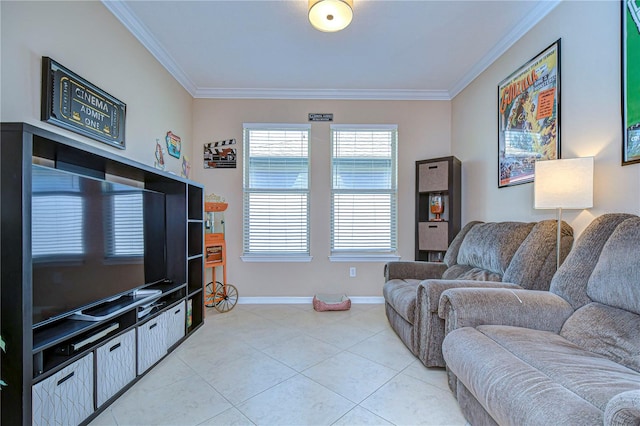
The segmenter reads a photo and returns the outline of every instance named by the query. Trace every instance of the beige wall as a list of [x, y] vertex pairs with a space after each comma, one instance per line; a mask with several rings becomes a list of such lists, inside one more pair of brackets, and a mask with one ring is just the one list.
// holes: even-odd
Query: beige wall
[[[0, 1], [1, 23], [1, 100], [0, 121], [27, 122], [152, 166], [155, 159], [155, 142], [158, 138], [165, 148], [164, 136], [169, 129], [182, 138], [184, 152], [191, 153], [191, 121], [192, 97], [176, 81], [99, 1], [66, 2], [58, 1], [32, 2]], [[40, 121], [41, 56], [49, 56], [64, 66], [127, 104], [126, 123], [126, 150], [121, 150]], [[165, 154], [166, 170], [180, 174], [182, 161]]]
[[463, 222], [474, 220], [536, 220], [555, 218], [555, 211], [533, 209], [533, 184], [497, 189], [497, 86], [500, 81], [557, 39], [561, 37], [561, 158], [595, 156], [594, 209], [580, 211], [564, 211], [563, 216], [579, 234], [593, 218], [607, 212], [625, 212], [640, 214], [640, 165], [621, 166], [620, 57], [620, 6], [618, 2], [562, 2], [562, 3], [452, 101], [452, 150], [463, 162]]
[[[553, 211], [533, 210], [533, 184], [497, 189], [497, 83], [556, 39], [561, 38], [561, 157], [596, 156], [594, 209], [565, 212], [565, 217], [579, 233], [596, 215], [616, 211], [640, 214], [640, 165], [621, 167], [620, 70], [619, 4], [615, 2], [563, 2], [452, 101], [360, 101], [194, 100], [139, 43], [99, 2], [1, 2], [1, 23], [1, 121], [25, 121], [150, 165], [154, 162], [155, 139], [161, 140], [169, 129], [183, 138], [183, 151], [192, 158], [192, 177], [206, 185], [206, 192], [224, 196], [230, 204], [226, 214], [228, 254], [228, 282], [238, 285], [241, 296], [310, 296], [319, 292], [345, 292], [352, 296], [381, 296], [382, 263], [330, 263], [329, 258], [330, 139], [328, 123], [313, 124], [311, 133], [312, 175], [311, 249], [313, 260], [309, 263], [245, 263], [240, 260], [242, 249], [242, 160], [233, 170], [205, 170], [202, 165], [202, 144], [234, 137], [238, 142], [238, 155], [242, 155], [242, 122], [307, 123], [308, 112], [333, 112], [336, 124], [397, 124], [399, 128], [399, 254], [406, 260], [413, 259], [415, 161], [454, 154], [463, 161], [463, 220], [538, 220], [555, 217]], [[40, 121], [40, 57], [48, 55], [127, 104], [126, 151], [122, 151]], [[167, 170], [179, 173], [182, 161], [166, 155]], [[357, 267], [358, 277], [348, 278], [349, 266]]]
[[[375, 101], [219, 100], [195, 99], [194, 104], [194, 150], [193, 157], [202, 162], [202, 147], [204, 143], [235, 138], [238, 143], [238, 157], [242, 155], [242, 123], [308, 123], [307, 114], [311, 112], [334, 113], [334, 124], [397, 124], [399, 135], [398, 152], [399, 220], [398, 253], [406, 260], [413, 260], [415, 217], [414, 204], [415, 160], [450, 155], [450, 102], [434, 101]], [[206, 192], [223, 196], [230, 203], [225, 215], [228, 259], [228, 281], [238, 287], [241, 296], [266, 297], [309, 297], [316, 293], [332, 293], [345, 292], [351, 296], [381, 296], [383, 280], [383, 263], [342, 263], [329, 261], [330, 183], [330, 123], [313, 123], [311, 129], [311, 253], [314, 259], [309, 263], [242, 263], [242, 162], [240, 158], [236, 169], [204, 169], [202, 164], [193, 163], [194, 178], [205, 184]], [[349, 266], [357, 267], [357, 277], [349, 278]]]

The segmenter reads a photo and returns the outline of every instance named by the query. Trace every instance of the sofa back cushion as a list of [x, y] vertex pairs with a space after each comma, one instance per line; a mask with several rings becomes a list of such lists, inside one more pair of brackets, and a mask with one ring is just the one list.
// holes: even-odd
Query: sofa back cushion
[[449, 280], [451, 279], [460, 280], [489, 281], [502, 282], [502, 274], [493, 272], [488, 270], [467, 265], [456, 264], [445, 271], [442, 276], [442, 279]]
[[[495, 277], [502, 277], [517, 250], [529, 234], [535, 223], [507, 222], [483, 223], [474, 225], [466, 234], [458, 250], [457, 263], [471, 268], [464, 268], [464, 273], [471, 274], [479, 279], [483, 276], [490, 277], [495, 280]], [[461, 276], [451, 276], [445, 272], [444, 279], [461, 279]], [[491, 274], [482, 274], [482, 270], [489, 272]]]
[[567, 301], [576, 310], [590, 302], [590, 298], [587, 294], [587, 285], [601, 256], [604, 246], [620, 224], [628, 219], [638, 217], [633, 215], [620, 213], [603, 214], [593, 220], [589, 226], [584, 230], [565, 260], [553, 277], [549, 291], [558, 295]]
[[443, 261], [449, 268], [457, 264], [457, 260], [460, 247], [466, 236], [469, 231], [474, 227], [479, 224], [484, 223], [479, 221], [471, 221], [464, 226], [458, 233], [449, 245], [444, 257]]
[[563, 337], [590, 352], [597, 353], [640, 373], [640, 315], [618, 308], [593, 302], [586, 305], [576, 311], [565, 323], [560, 333]]
[[[557, 220], [545, 220], [537, 223], [515, 253], [504, 274], [503, 281], [517, 284], [526, 289], [548, 291], [552, 280], [556, 271], [557, 255], [556, 247], [557, 243]], [[573, 229], [566, 223], [562, 221], [561, 230], [561, 243], [560, 262], [564, 261], [573, 244]]]
[[597, 263], [587, 283], [587, 294], [593, 301], [626, 310], [640, 315], [640, 217], [634, 217], [623, 221], [618, 225], [605, 244]]

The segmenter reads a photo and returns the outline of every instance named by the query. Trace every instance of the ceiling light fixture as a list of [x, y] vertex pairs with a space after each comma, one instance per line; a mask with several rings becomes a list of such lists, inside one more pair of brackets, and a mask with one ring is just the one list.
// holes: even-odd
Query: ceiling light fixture
[[350, 23], [353, 17], [353, 0], [309, 0], [309, 9], [308, 18], [313, 27], [324, 32], [334, 32], [339, 31], [347, 27]]

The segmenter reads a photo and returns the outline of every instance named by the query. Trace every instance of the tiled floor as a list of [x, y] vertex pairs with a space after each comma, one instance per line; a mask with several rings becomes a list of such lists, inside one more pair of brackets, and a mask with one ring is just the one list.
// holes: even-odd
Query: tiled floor
[[224, 315], [208, 308], [204, 325], [91, 423], [92, 426], [105, 425], [442, 425], [466, 425], [465, 421], [447, 385], [445, 372], [440, 369], [427, 369], [409, 352], [388, 325], [382, 305], [353, 304], [350, 311], [317, 313], [310, 305], [240, 305]]

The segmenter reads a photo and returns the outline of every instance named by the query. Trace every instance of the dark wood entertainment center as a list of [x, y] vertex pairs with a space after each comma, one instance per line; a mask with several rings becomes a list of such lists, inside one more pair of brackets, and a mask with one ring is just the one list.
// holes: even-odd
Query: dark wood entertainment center
[[[203, 234], [204, 189], [202, 185], [26, 123], [2, 123], [0, 144], [1, 228], [0, 332], [6, 343], [6, 353], [1, 354], [1, 377], [8, 384], [0, 392], [2, 410], [0, 423], [8, 425], [40, 424], [39, 418], [65, 423], [74, 422], [86, 425], [160, 360], [203, 324]], [[94, 176], [113, 176], [134, 181], [146, 188], [165, 194], [166, 237], [166, 282], [146, 288], [160, 291], [155, 299], [156, 305], [145, 310], [138, 304], [143, 296], [127, 296], [95, 308], [96, 313], [117, 312], [106, 319], [95, 321], [72, 320], [67, 316], [34, 329], [32, 322], [31, 171], [34, 160], [59, 163]], [[55, 393], [56, 386], [66, 386], [65, 393], [79, 391], [78, 401], [85, 400], [84, 413], [68, 418], [69, 413], [53, 412], [60, 403], [59, 412], [65, 409], [62, 396]], [[132, 372], [127, 376], [110, 374], [114, 368]], [[38, 401], [34, 403], [32, 395], [38, 395]]]

